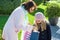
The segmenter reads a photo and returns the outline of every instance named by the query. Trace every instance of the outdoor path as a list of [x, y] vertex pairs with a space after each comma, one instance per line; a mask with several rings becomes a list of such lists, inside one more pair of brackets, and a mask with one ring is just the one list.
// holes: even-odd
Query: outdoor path
[[59, 31], [60, 27], [60, 18], [59, 18], [57, 26], [50, 26], [51, 28], [52, 40], [60, 40], [60, 29]]

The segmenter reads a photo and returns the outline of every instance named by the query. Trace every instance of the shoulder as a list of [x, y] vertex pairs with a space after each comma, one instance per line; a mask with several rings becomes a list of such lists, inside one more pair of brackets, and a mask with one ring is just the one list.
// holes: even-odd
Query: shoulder
[[48, 23], [46, 23], [46, 27], [50, 29], [50, 24]]
[[21, 6], [17, 7], [16, 10], [15, 8], [13, 12], [20, 11], [22, 10]]
[[22, 15], [23, 13], [23, 8], [22, 10], [21, 6], [17, 7], [17, 8], [13, 10], [12, 14], [15, 15], [20, 15], [18, 14]]
[[49, 26], [50, 26], [50, 24], [46, 22], [46, 25]]

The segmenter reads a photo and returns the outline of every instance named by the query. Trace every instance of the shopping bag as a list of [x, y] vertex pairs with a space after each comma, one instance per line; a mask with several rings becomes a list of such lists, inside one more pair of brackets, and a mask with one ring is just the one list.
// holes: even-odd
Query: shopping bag
[[39, 32], [32, 32], [30, 38], [30, 40], [38, 40], [39, 36]]

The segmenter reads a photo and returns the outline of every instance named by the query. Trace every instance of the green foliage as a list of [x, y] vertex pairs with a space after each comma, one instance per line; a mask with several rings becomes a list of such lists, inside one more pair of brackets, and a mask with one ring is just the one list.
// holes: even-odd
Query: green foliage
[[58, 3], [49, 3], [46, 10], [46, 16], [50, 17], [48, 18], [55, 17], [59, 17], [60, 15], [60, 7]]
[[20, 5], [20, 0], [16, 1], [18, 0], [3, 0], [5, 1], [1, 0], [0, 1], [0, 14], [9, 15], [14, 9]]
[[44, 2], [44, 0], [34, 0], [34, 2], [38, 5]]
[[53, 1], [58, 1], [56, 0], [50, 0]]
[[0, 40], [2, 40], [2, 34], [3, 28], [5, 24], [5, 23], [7, 20], [9, 16], [0, 16]]
[[34, 13], [40, 12], [44, 13], [44, 9], [40, 8], [36, 8], [38, 9], [36, 10], [32, 13], [29, 13], [34, 16], [36, 14]]

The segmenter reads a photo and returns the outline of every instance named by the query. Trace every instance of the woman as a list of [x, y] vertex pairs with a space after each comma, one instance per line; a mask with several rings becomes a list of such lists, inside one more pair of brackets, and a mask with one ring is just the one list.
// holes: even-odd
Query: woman
[[36, 4], [32, 1], [28, 1], [30, 2], [27, 2], [23, 4], [14, 10], [7, 21], [4, 27], [2, 37], [4, 40], [18, 40], [18, 36], [17, 35], [20, 30], [26, 30], [27, 27], [25, 26], [28, 25], [28, 20], [27, 16], [28, 12], [33, 12], [36, 8]]
[[[32, 35], [36, 38], [31, 38], [33, 39], [36, 40], [34, 39], [41, 40], [51, 40], [51, 32], [50, 27], [47, 22], [46, 23], [45, 16], [44, 17], [43, 13], [39, 12], [35, 14], [35, 22], [34, 26], [36, 27], [34, 27], [31, 37]], [[38, 36], [35, 36], [36, 34]], [[35, 35], [33, 35], [34, 33]]]

